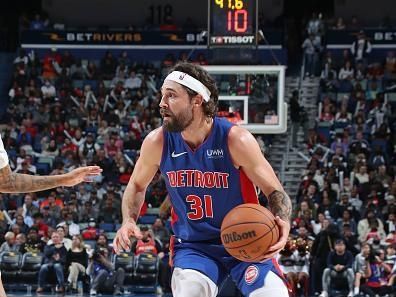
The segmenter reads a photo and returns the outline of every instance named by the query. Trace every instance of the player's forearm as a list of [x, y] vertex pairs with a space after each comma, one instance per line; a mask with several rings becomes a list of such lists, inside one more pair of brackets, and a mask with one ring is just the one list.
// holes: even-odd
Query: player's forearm
[[275, 216], [279, 216], [282, 220], [289, 222], [290, 222], [292, 210], [292, 205], [290, 197], [285, 193], [281, 191], [276, 190], [270, 194], [268, 198], [268, 205], [270, 210]]
[[60, 175], [48, 176], [36, 176], [23, 174], [13, 173], [8, 165], [0, 170], [0, 192], [9, 193], [21, 193], [41, 191], [49, 189], [60, 186], [63, 186], [64, 176]]
[[130, 182], [125, 190], [123, 197], [122, 204], [122, 210], [123, 222], [125, 222], [129, 219], [131, 218], [136, 222], [139, 216], [141, 208], [144, 202], [146, 189], [137, 189], [136, 185], [132, 182]]

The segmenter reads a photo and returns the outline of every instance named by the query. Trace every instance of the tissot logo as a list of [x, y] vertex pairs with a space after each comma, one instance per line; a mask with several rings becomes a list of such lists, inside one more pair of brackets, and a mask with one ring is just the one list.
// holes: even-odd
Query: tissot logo
[[206, 152], [207, 157], [210, 158], [222, 158], [224, 157], [224, 153], [222, 149], [207, 149]]
[[212, 36], [211, 39], [211, 43], [214, 44], [253, 44], [255, 39], [254, 35], [249, 35], [245, 36]]

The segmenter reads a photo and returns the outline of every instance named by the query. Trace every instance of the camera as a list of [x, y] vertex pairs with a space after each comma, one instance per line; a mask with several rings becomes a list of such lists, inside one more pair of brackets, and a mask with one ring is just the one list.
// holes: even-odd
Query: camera
[[97, 261], [98, 260], [102, 257], [100, 256], [102, 256], [106, 257], [107, 255], [106, 254], [106, 250], [103, 248], [99, 248], [94, 251], [92, 255], [92, 259]]

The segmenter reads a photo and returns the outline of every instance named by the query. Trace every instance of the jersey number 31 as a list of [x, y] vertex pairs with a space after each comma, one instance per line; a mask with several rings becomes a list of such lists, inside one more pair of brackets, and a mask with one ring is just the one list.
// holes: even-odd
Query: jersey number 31
[[204, 218], [204, 217], [209, 218], [213, 218], [212, 196], [208, 195], [204, 195], [203, 199], [200, 197], [196, 195], [188, 195], [186, 198], [186, 202], [190, 204], [190, 207], [191, 211], [187, 213], [187, 217], [191, 220], [198, 220]]

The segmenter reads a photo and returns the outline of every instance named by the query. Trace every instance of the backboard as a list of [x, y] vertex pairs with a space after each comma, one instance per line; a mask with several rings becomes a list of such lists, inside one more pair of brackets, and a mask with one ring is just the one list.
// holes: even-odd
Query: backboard
[[285, 82], [285, 66], [239, 65], [211, 65], [203, 67], [216, 79], [219, 92], [219, 107], [218, 116], [226, 117], [229, 120], [244, 127], [254, 134], [275, 134], [287, 132], [287, 105], [284, 100]]

